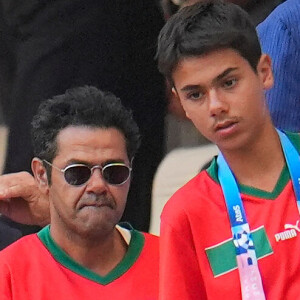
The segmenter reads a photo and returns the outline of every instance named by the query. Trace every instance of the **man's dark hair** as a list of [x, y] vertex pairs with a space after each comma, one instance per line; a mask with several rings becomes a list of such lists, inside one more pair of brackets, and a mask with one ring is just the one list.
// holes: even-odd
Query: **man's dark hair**
[[198, 56], [206, 54], [215, 50], [230, 48], [238, 52], [243, 58], [247, 60], [255, 72], [261, 53], [261, 49], [254, 25], [252, 23], [249, 16], [243, 9], [236, 5], [218, 0], [197, 3], [183, 8], [170, 18], [162, 29], [158, 39], [158, 47], [157, 54], [159, 71], [164, 75], [172, 82], [172, 73], [182, 58], [189, 57]]
[[32, 139], [35, 156], [48, 161], [52, 162], [57, 153], [57, 136], [61, 130], [69, 126], [84, 126], [94, 128], [116, 128], [124, 135], [126, 142], [127, 153], [130, 160], [134, 157], [140, 144], [140, 136], [138, 127], [132, 117], [132, 113], [123, 107], [119, 98], [109, 92], [104, 92], [92, 86], [85, 86], [67, 90], [64, 94], [56, 96], [41, 103], [37, 113], [34, 117], [32, 123]]

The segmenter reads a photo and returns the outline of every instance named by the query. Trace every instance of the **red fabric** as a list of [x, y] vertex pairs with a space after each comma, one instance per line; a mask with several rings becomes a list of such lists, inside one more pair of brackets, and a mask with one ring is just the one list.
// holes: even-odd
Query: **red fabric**
[[[220, 186], [209, 177], [208, 173], [204, 171], [179, 190], [169, 201], [163, 211], [161, 221], [160, 254], [160, 299], [167, 300], [181, 299], [214, 300], [241, 300], [239, 275], [237, 269], [214, 278], [212, 271], [205, 249], [232, 238], [231, 230], [225, 202]], [[300, 218], [290, 180], [276, 200], [269, 200], [246, 195], [242, 195], [242, 199], [251, 231], [264, 226], [274, 254], [261, 258], [258, 263], [267, 300], [293, 300], [300, 299], [300, 232], [293, 238], [277, 242], [274, 234], [285, 231], [284, 224], [295, 224]]]
[[107, 285], [103, 285], [83, 277], [71, 271], [55, 261], [51, 255], [36, 235], [32, 235], [25, 237], [8, 247], [0, 253], [0, 300], [71, 300], [106, 299], [110, 300], [119, 299], [154, 300], [158, 299], [158, 238], [149, 234], [145, 234], [145, 245], [139, 257], [132, 267], [123, 275]]

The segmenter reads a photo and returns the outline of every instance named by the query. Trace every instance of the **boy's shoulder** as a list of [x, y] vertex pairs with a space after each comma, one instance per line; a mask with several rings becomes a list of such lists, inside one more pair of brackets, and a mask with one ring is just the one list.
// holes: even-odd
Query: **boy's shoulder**
[[287, 131], [285, 132], [288, 137], [292, 143], [299, 153], [300, 153], [300, 133], [290, 132]]
[[163, 212], [163, 217], [179, 219], [183, 220], [188, 214], [196, 210], [204, 213], [210, 206], [212, 202], [211, 200], [213, 199], [218, 202], [218, 201], [222, 201], [223, 197], [221, 188], [217, 180], [212, 176], [216, 167], [215, 158], [208, 169], [202, 171], [174, 193], [172, 197], [168, 201], [164, 207]]

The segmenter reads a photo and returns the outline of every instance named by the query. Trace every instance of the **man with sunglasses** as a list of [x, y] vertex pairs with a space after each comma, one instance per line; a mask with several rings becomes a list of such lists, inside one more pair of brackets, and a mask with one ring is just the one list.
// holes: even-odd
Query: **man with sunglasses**
[[129, 189], [133, 158], [138, 148], [140, 141], [139, 130], [130, 113], [121, 105], [120, 100], [110, 93], [104, 93], [93, 87], [86, 86], [69, 90], [65, 94], [57, 96], [42, 103], [32, 123], [32, 135], [35, 157], [32, 161], [32, 168], [36, 183], [43, 198], [49, 200], [50, 214], [50, 225], [43, 228], [39, 233], [24, 237], [2, 251], [0, 255], [0, 291], [1, 299], [27, 300], [44, 299], [94, 299], [96, 294], [103, 299], [158, 299], [158, 238], [135, 230], [128, 225], [118, 225], [124, 210]]

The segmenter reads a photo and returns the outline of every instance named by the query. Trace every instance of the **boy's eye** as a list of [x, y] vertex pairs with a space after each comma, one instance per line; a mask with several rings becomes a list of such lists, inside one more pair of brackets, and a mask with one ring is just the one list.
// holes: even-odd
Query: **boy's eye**
[[226, 80], [223, 84], [223, 86], [226, 88], [230, 88], [234, 86], [237, 82], [237, 79], [233, 78], [234, 79]]
[[193, 93], [189, 93], [187, 96], [187, 99], [193, 100], [197, 100], [203, 97], [203, 93], [199, 92], [191, 92]]

